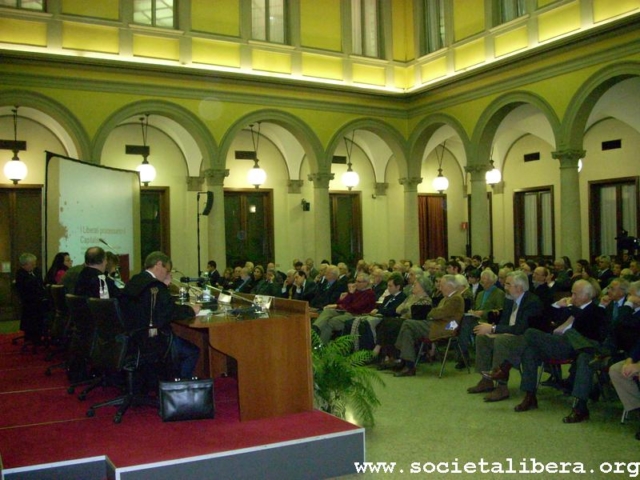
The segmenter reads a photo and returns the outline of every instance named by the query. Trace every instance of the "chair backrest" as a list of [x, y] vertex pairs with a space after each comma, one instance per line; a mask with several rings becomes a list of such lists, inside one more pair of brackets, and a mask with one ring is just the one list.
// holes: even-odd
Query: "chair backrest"
[[48, 289], [54, 308], [54, 316], [50, 333], [53, 338], [61, 338], [67, 335], [66, 329], [69, 316], [69, 310], [66, 301], [65, 294], [66, 290], [63, 285], [50, 285]]
[[88, 301], [87, 297], [70, 294], [66, 294], [65, 297], [69, 311], [72, 333], [71, 350], [76, 354], [88, 357], [90, 353], [95, 332], [95, 323], [88, 306]]
[[92, 365], [103, 368], [116, 370], [120, 370], [123, 366], [128, 346], [128, 338], [124, 333], [124, 328], [117, 299], [106, 299], [88, 298], [88, 307], [95, 323], [95, 334], [90, 356]]
[[67, 315], [69, 310], [67, 305], [65, 296], [66, 292], [65, 286], [56, 284], [49, 287], [50, 294], [52, 299], [56, 315]]

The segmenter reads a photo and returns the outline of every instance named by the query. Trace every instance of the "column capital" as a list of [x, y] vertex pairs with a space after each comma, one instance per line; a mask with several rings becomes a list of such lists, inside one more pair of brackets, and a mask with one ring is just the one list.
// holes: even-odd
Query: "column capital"
[[399, 183], [404, 186], [405, 192], [417, 192], [417, 186], [422, 182], [423, 178], [421, 177], [404, 177], [399, 179]]
[[304, 181], [300, 179], [296, 180], [290, 180], [288, 183], [288, 193], [293, 194], [299, 194], [301, 193], [301, 189], [304, 183]]
[[187, 191], [194, 192], [201, 191], [202, 189], [203, 184], [204, 180], [202, 177], [187, 177]]
[[229, 176], [229, 169], [219, 169], [213, 168], [204, 170], [203, 174], [207, 181], [208, 186], [224, 186], [224, 179]]
[[319, 172], [317, 173], [312, 173], [308, 175], [309, 181], [313, 182], [315, 188], [320, 188], [329, 189], [329, 182], [334, 179], [334, 173], [323, 173]]
[[375, 195], [378, 196], [385, 196], [389, 185], [388, 183], [375, 183]]
[[481, 164], [479, 165], [468, 165], [464, 167], [465, 171], [470, 174], [470, 182], [477, 182], [479, 181], [486, 182], [486, 173], [489, 171], [490, 167], [488, 164]]
[[570, 149], [565, 150], [561, 150], [552, 152], [552, 158], [560, 160], [560, 169], [577, 169], [578, 165], [578, 161], [586, 155], [586, 150]]

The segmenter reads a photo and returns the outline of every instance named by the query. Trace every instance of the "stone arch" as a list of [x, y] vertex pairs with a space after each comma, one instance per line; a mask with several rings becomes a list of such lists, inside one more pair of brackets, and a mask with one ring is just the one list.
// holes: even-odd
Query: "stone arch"
[[[342, 126], [332, 137], [326, 149], [324, 158], [327, 163], [324, 167], [326, 172], [331, 172], [331, 162], [332, 156], [345, 135], [349, 132], [356, 130], [365, 130], [374, 134], [381, 138], [388, 147], [398, 163], [400, 178], [407, 176], [409, 172], [407, 158], [407, 143], [400, 132], [390, 125], [384, 122], [374, 119], [366, 118], [364, 119], [356, 119]], [[376, 170], [373, 164], [372, 169]]]
[[570, 101], [564, 117], [558, 150], [582, 150], [585, 130], [587, 122], [593, 107], [604, 93], [614, 85], [629, 78], [640, 76], [640, 63], [632, 62], [626, 62], [615, 65], [604, 67], [587, 79], [574, 95]]
[[[409, 142], [410, 155], [409, 160], [410, 170], [417, 178], [420, 174], [423, 154], [430, 139], [439, 128], [447, 126], [453, 129], [461, 141], [466, 163], [470, 146], [469, 138], [466, 132], [458, 120], [446, 114], [435, 114], [424, 118], [416, 125], [410, 137]], [[460, 163], [460, 159], [456, 157], [460, 168], [464, 180], [464, 165]]]
[[[190, 161], [191, 155], [185, 154], [189, 176], [196, 176], [209, 165], [213, 164], [217, 156], [218, 149], [214, 139], [204, 123], [193, 113], [178, 105], [169, 102], [156, 100], [142, 100], [128, 105], [118, 110], [105, 120], [99, 128], [92, 145], [92, 159], [95, 163], [99, 163], [102, 150], [109, 135], [119, 124], [135, 115], [147, 114], [165, 117], [173, 121], [186, 131], [199, 150], [201, 158]], [[173, 137], [178, 136], [183, 132], [165, 132]], [[179, 138], [173, 138], [179, 146], [182, 143]]]
[[495, 99], [484, 111], [478, 120], [474, 130], [468, 152], [468, 167], [480, 167], [486, 165], [491, 153], [491, 148], [496, 131], [506, 116], [512, 111], [521, 105], [528, 104], [537, 108], [544, 116], [552, 128], [556, 149], [561, 135], [561, 124], [557, 115], [549, 103], [539, 96], [528, 92], [517, 91], [508, 93]]
[[242, 129], [251, 123], [264, 122], [273, 123], [283, 128], [293, 135], [301, 145], [305, 153], [305, 160], [309, 161], [311, 171], [315, 171], [319, 168], [320, 160], [322, 157], [322, 147], [320, 142], [313, 130], [305, 123], [294, 115], [277, 110], [267, 109], [253, 112], [240, 118], [230, 126], [224, 135], [220, 145], [220, 153], [217, 159], [217, 167], [222, 169], [226, 168], [226, 162], [227, 154], [234, 140]]
[[35, 119], [39, 121], [55, 135], [65, 147], [70, 156], [74, 156], [80, 159], [88, 159], [91, 153], [89, 136], [81, 123], [70, 110], [63, 105], [47, 96], [34, 92], [19, 90], [9, 90], [0, 93], [0, 105], [28, 107], [43, 113], [43, 117]]

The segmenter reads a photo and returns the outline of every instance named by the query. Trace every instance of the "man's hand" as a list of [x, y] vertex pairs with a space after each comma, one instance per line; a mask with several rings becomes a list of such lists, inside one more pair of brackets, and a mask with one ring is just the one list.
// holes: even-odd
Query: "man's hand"
[[627, 361], [630, 363], [625, 363], [622, 368], [622, 373], [624, 377], [629, 378], [638, 375], [640, 372], [640, 363], [631, 363], [630, 359]]
[[475, 327], [474, 326], [473, 332], [477, 335], [486, 335], [492, 333], [492, 329], [493, 327], [491, 324], [487, 323], [478, 323], [480, 324]]

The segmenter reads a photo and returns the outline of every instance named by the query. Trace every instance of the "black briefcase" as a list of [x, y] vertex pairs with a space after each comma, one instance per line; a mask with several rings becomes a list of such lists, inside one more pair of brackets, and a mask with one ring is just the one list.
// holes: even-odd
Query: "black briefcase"
[[159, 382], [159, 402], [160, 404], [159, 413], [163, 421], [174, 421], [204, 419], [210, 419], [214, 418], [215, 409], [214, 411], [213, 379], [189, 379], [187, 380], [165, 381]]

